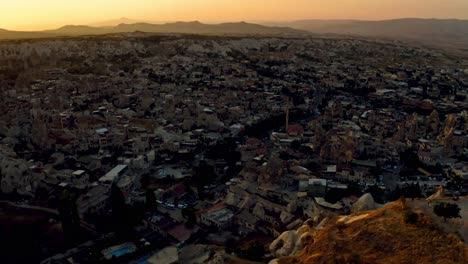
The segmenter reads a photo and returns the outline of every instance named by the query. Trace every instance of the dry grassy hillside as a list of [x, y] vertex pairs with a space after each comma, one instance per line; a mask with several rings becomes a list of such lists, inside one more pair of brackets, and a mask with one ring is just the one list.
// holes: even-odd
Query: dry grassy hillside
[[333, 219], [327, 227], [313, 234], [314, 242], [310, 244], [296, 256], [279, 259], [279, 264], [292, 263], [407, 263], [439, 263], [443, 264], [456, 263], [468, 263], [468, 246], [455, 234], [444, 232], [430, 220], [430, 218], [420, 213], [417, 224], [409, 224], [404, 222], [404, 214], [408, 209], [404, 201], [398, 201], [378, 210], [359, 213], [350, 217]]

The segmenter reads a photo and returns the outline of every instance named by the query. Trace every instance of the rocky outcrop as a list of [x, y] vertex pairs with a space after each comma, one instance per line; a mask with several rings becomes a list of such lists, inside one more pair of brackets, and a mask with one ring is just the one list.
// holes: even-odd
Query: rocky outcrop
[[440, 127], [440, 121], [439, 114], [435, 109], [430, 115], [427, 120], [426, 123], [426, 133], [428, 133], [436, 135], [439, 133]]
[[443, 129], [439, 135], [438, 138], [439, 143], [444, 144], [448, 143], [446, 142], [447, 140], [453, 132], [454, 128], [456, 122], [455, 117], [453, 114], [449, 114], [451, 115], [448, 115]]
[[374, 210], [379, 208], [383, 206], [381, 205], [376, 203], [370, 193], [366, 193], [357, 200], [352, 206], [352, 212], [355, 213], [370, 210]]
[[287, 231], [281, 234], [277, 239], [273, 241], [269, 247], [269, 249], [273, 256], [277, 257], [288, 256], [292, 255], [304, 248], [304, 246], [308, 244], [313, 242], [313, 238], [312, 233], [313, 229], [308, 225], [302, 225], [298, 230], [294, 231]]

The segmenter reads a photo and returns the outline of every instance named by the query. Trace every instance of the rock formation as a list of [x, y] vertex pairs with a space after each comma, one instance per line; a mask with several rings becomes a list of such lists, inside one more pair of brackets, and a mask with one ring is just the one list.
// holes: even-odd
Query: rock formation
[[426, 123], [426, 133], [428, 133], [436, 135], [439, 133], [440, 125], [440, 121], [439, 114], [435, 109], [430, 115], [427, 120]]
[[313, 242], [313, 238], [312, 233], [313, 229], [308, 225], [302, 225], [298, 230], [294, 231], [287, 231], [281, 234], [277, 239], [273, 241], [269, 247], [269, 249], [273, 256], [277, 257], [288, 256], [292, 255], [304, 248], [305, 245]]
[[355, 213], [363, 211], [372, 210], [374, 210], [380, 208], [382, 205], [376, 203], [370, 193], [366, 193], [357, 200], [352, 206], [352, 212]]

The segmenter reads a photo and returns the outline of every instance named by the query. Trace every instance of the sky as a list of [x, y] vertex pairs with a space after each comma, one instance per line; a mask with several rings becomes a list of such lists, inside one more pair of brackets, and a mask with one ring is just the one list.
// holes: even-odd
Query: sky
[[251, 21], [278, 21], [308, 19], [345, 19], [378, 20], [397, 18], [449, 18], [468, 19], [468, 0], [0, 0], [0, 28], [12, 30], [31, 30], [50, 29], [70, 24], [81, 25], [125, 17], [136, 19], [152, 21], [200, 21], [204, 22]]

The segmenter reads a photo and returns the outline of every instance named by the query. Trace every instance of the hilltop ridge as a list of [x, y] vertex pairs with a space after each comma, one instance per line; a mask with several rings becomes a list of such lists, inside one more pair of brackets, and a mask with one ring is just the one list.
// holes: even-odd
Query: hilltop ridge
[[311, 238], [302, 251], [294, 256], [281, 258], [270, 262], [275, 264], [298, 263], [414, 263], [420, 263], [465, 263], [468, 258], [468, 247], [456, 234], [443, 232], [440, 227], [433, 223], [429, 217], [418, 211], [419, 218], [416, 224], [404, 223], [404, 213], [410, 209], [403, 201], [397, 201], [377, 210], [360, 212], [349, 216], [332, 218], [321, 230], [311, 231]]

